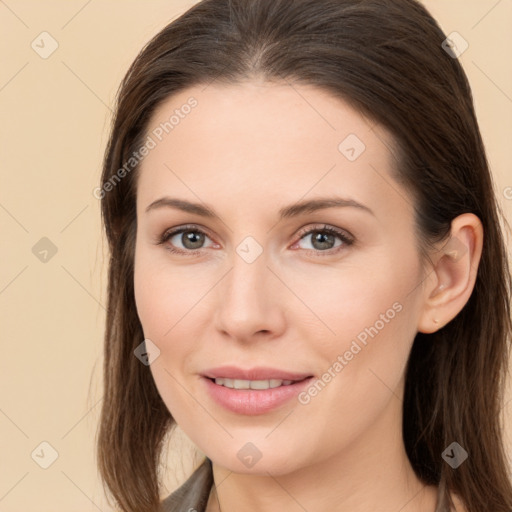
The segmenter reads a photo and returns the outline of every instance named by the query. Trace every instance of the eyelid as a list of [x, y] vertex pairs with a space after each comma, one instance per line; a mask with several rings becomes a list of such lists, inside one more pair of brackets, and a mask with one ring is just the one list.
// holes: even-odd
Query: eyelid
[[157, 238], [161, 239], [170, 237], [185, 231], [196, 231], [206, 235], [210, 238], [212, 238], [208, 230], [204, 227], [198, 224], [186, 224], [167, 229]]
[[310, 234], [313, 232], [320, 232], [324, 231], [329, 232], [339, 237], [343, 240], [348, 243], [354, 243], [356, 238], [347, 231], [343, 229], [339, 228], [323, 223], [311, 226], [310, 225], [302, 229], [298, 232], [297, 236], [301, 239], [306, 235]]
[[[191, 231], [200, 233], [204, 235], [214, 242], [214, 244], [217, 244], [214, 239], [209, 233], [207, 229], [199, 225], [195, 224], [187, 224], [185, 225], [177, 226], [172, 228], [166, 229], [162, 234], [157, 237], [156, 244], [161, 245], [165, 244], [169, 239], [177, 235], [187, 231]], [[189, 254], [193, 254], [202, 250], [203, 248], [188, 250], [176, 249], [176, 252]]]
[[297, 241], [293, 243], [291, 247], [296, 246], [301, 240], [315, 232], [327, 232], [339, 238], [342, 242], [339, 246], [324, 250], [306, 249], [301, 250], [307, 254], [312, 254], [316, 257], [327, 257], [336, 255], [340, 252], [355, 244], [355, 237], [346, 230], [323, 223], [324, 224], [310, 225], [300, 230], [297, 236], [299, 237]]

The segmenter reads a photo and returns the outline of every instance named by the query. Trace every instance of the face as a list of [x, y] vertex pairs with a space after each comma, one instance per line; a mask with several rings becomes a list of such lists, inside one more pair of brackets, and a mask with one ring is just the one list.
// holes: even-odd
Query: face
[[235, 472], [284, 474], [347, 452], [381, 426], [378, 434], [395, 438], [401, 423], [401, 400], [404, 371], [420, 317], [422, 270], [416, 246], [412, 198], [391, 176], [395, 161], [389, 149], [392, 139], [386, 131], [339, 100], [314, 87], [250, 82], [238, 85], [197, 87], [178, 93], [158, 108], [147, 130], [149, 151], [142, 161], [137, 186], [137, 236], [135, 258], [136, 305], [145, 336], [161, 351], [150, 367], [159, 393], [177, 423], [212, 461]]

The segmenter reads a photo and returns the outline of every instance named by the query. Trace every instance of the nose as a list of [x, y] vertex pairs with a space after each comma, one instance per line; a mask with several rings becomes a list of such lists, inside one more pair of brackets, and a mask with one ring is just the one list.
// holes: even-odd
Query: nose
[[217, 298], [215, 314], [215, 327], [223, 336], [239, 342], [249, 342], [258, 339], [273, 339], [279, 336], [284, 332], [286, 325], [285, 305], [286, 299], [283, 285], [269, 267], [269, 262], [264, 251], [256, 260], [250, 263], [246, 261], [237, 253], [233, 254], [231, 269], [220, 282], [217, 288]]

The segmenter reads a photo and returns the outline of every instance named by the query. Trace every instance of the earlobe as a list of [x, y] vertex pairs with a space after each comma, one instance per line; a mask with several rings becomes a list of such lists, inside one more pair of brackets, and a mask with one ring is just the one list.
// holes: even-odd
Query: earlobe
[[418, 331], [424, 333], [434, 333], [451, 321], [463, 308], [469, 299], [474, 288], [483, 245], [483, 228], [480, 220], [475, 214], [467, 213], [459, 216], [452, 221], [450, 235], [447, 241], [441, 242], [431, 255], [431, 259], [434, 265], [428, 278], [425, 282], [422, 308], [418, 323]]

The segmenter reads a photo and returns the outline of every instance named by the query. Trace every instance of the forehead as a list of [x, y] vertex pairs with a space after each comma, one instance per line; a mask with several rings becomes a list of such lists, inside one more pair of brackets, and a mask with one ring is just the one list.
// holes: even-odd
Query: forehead
[[153, 147], [141, 163], [137, 199], [146, 202], [166, 193], [178, 194], [194, 200], [215, 196], [220, 204], [249, 202], [256, 203], [264, 198], [267, 203], [273, 196], [280, 204], [298, 200], [303, 196], [334, 192], [340, 195], [348, 195], [361, 202], [382, 202], [384, 208], [391, 207], [393, 200], [403, 202], [404, 190], [397, 194], [398, 183], [390, 184], [392, 169], [397, 165], [390, 149], [394, 141], [387, 131], [352, 108], [348, 104], [313, 86], [249, 82], [230, 86], [212, 85], [191, 87], [169, 98], [156, 109], [145, 134], [153, 141]]
[[[367, 119], [344, 102], [322, 90], [311, 86], [282, 83], [247, 82], [241, 84], [220, 86], [216, 85], [197, 86], [180, 92], [164, 101], [156, 111], [148, 125], [148, 133], [152, 133], [161, 142], [165, 139], [172, 139], [177, 145], [193, 131], [198, 145], [203, 149], [214, 149], [222, 136], [225, 145], [243, 143], [245, 151], [263, 152], [281, 147], [280, 155], [290, 149], [297, 153], [317, 147], [319, 152], [326, 150], [336, 150], [344, 135], [352, 134], [365, 140], [367, 148], [372, 149], [384, 138], [390, 139], [381, 127], [380, 138], [372, 132], [376, 123]], [[299, 148], [294, 145], [300, 141], [310, 143]], [[260, 141], [265, 141], [265, 146], [257, 146]], [[188, 107], [192, 102], [195, 107]]]

